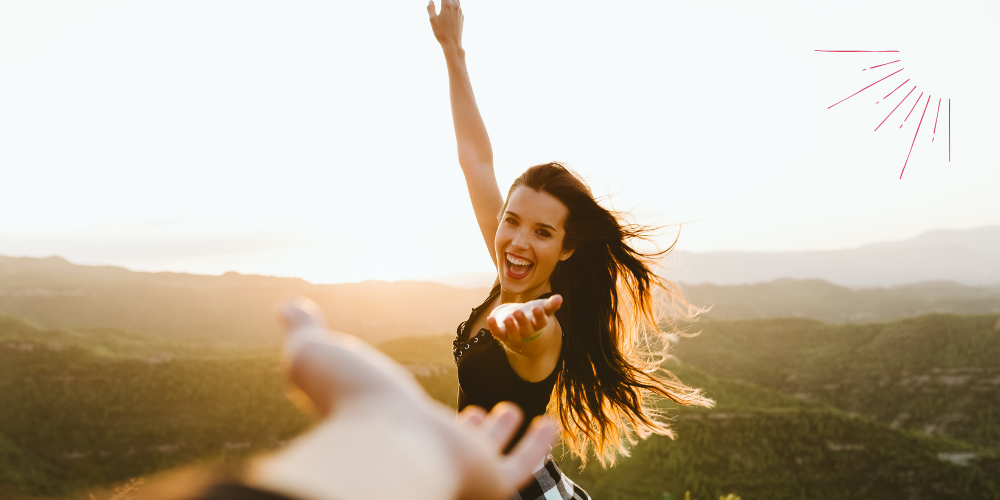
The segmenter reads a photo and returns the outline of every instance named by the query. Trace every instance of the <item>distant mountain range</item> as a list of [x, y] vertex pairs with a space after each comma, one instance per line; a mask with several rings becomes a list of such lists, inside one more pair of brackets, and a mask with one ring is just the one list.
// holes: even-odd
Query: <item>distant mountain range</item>
[[135, 272], [120, 267], [75, 265], [61, 258], [14, 258], [0, 256], [0, 314], [23, 318], [47, 327], [72, 329], [109, 328], [163, 339], [176, 338], [277, 345], [282, 338], [276, 317], [276, 307], [283, 300], [296, 296], [309, 297], [321, 306], [332, 328], [354, 334], [374, 344], [396, 337], [452, 332], [485, 297], [487, 291], [455, 288], [435, 283], [370, 281], [353, 284], [315, 285], [300, 279], [226, 273], [221, 276]]
[[709, 252], [705, 253], [677, 252], [666, 259], [663, 275], [678, 282], [692, 284], [709, 283], [719, 285], [736, 285], [767, 282], [782, 278], [801, 279], [821, 279], [838, 285], [857, 288], [897, 286], [932, 281], [947, 281], [974, 286], [1000, 285], [1000, 225], [966, 230], [940, 230], [930, 231], [910, 240], [869, 244], [853, 249], [822, 251], [780, 252]]
[[[196, 338], [213, 341], [275, 346], [281, 338], [274, 314], [276, 305], [285, 298], [298, 295], [310, 297], [322, 307], [332, 327], [376, 343], [399, 337], [454, 333], [456, 326], [468, 317], [471, 307], [480, 304], [489, 291], [485, 288], [467, 289], [426, 282], [366, 282], [351, 284], [315, 285], [299, 279], [244, 275], [233, 273], [217, 276], [135, 272], [116, 267], [75, 265], [60, 258], [13, 258], [0, 256], [0, 314], [23, 318], [48, 328], [79, 329], [112, 329], [160, 339]], [[706, 284], [681, 286], [690, 301], [700, 307], [710, 307], [707, 319], [729, 320], [784, 317], [811, 318], [833, 323], [851, 323], [883, 321], [929, 313], [1000, 314], [1000, 287], [976, 287], [941, 282], [885, 288], [854, 290], [818, 280], [783, 280], [760, 284], [725, 286]]]
[[[665, 258], [661, 274], [672, 280], [687, 284], [740, 285], [769, 282], [780, 279], [819, 280], [851, 288], [888, 287], [934, 281], [947, 281], [973, 286], [1000, 286], [1000, 225], [966, 230], [941, 230], [929, 231], [909, 240], [874, 243], [851, 249], [820, 251], [778, 252], [745, 252], [731, 251], [702, 253], [678, 251]], [[462, 288], [489, 287], [497, 276], [492, 273], [466, 273], [433, 277], [426, 280]]]

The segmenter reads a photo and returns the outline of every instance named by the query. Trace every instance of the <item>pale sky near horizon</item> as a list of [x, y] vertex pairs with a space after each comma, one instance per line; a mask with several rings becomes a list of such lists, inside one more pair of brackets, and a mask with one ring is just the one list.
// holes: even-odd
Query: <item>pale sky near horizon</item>
[[[456, 160], [444, 61], [429, 26], [423, 1], [345, 2], [174, 1], [170, 2], [1, 1], [0, 6], [0, 256], [61, 256], [80, 264], [113, 264], [135, 269], [219, 274], [226, 271], [300, 277], [316, 282], [410, 279], [491, 270]], [[477, 97], [493, 142], [497, 174], [502, 190], [529, 165], [559, 159], [589, 177], [598, 193], [614, 193], [614, 203], [648, 224], [684, 223], [679, 249], [691, 251], [836, 249], [915, 236], [925, 231], [1000, 224], [1000, 98], [996, 50], [1000, 45], [1000, 2], [634, 2], [545, 1], [519, 3], [466, 0], [465, 47]], [[948, 163], [946, 107], [952, 99], [952, 159]], [[901, 67], [902, 71], [832, 108], [827, 107]], [[818, 53], [815, 49], [900, 50], [896, 53]], [[914, 84], [917, 88], [876, 133], [872, 131]], [[936, 134], [931, 134], [938, 98], [944, 98]], [[926, 95], [903, 122], [921, 91], [933, 96], [925, 114]], [[912, 142], [913, 151], [901, 181], [899, 175]], [[909, 77], [910, 81], [886, 100], [884, 96]], [[901, 62], [861, 71], [898, 58]]]

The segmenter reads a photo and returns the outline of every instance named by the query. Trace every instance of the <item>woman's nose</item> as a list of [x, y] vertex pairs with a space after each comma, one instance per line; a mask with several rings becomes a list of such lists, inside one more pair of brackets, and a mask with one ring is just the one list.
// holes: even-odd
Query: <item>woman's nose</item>
[[528, 236], [523, 232], [519, 231], [515, 236], [511, 243], [516, 247], [514, 248], [524, 249], [528, 249]]

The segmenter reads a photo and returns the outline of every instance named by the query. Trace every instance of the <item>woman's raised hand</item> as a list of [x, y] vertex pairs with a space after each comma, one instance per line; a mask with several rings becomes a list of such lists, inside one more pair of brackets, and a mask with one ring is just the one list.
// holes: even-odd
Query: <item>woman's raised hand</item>
[[501, 341], [516, 343], [525, 343], [539, 338], [549, 324], [554, 324], [553, 314], [561, 307], [562, 301], [561, 295], [554, 295], [548, 298], [530, 301], [526, 303], [515, 303], [503, 304], [492, 311], [487, 321], [492, 334]]
[[461, 44], [463, 24], [464, 17], [458, 0], [441, 0], [441, 9], [440, 14], [436, 12], [434, 1], [431, 0], [427, 7], [431, 25], [435, 36], [443, 48], [461, 48]]

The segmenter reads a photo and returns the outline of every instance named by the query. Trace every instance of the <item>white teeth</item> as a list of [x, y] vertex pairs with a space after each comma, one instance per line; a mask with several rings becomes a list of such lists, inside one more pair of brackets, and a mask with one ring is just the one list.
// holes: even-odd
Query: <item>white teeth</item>
[[507, 255], [507, 261], [513, 265], [522, 266], [528, 266], [532, 264], [531, 261], [526, 260]]

